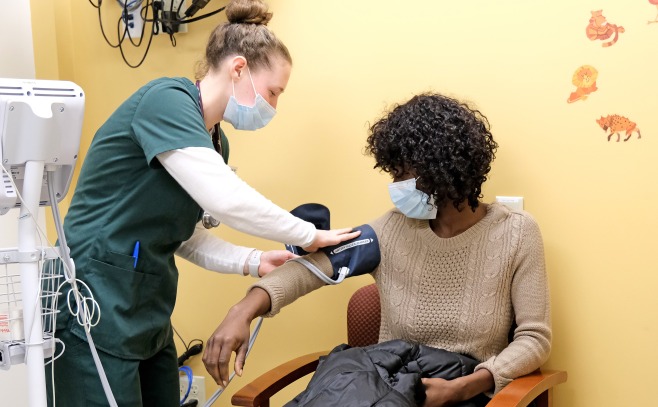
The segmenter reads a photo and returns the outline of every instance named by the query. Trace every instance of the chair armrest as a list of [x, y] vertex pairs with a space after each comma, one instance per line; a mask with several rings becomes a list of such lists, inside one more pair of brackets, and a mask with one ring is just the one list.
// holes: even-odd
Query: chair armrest
[[289, 361], [263, 374], [236, 392], [232, 397], [231, 401], [233, 406], [243, 406], [256, 407], [262, 405], [268, 405], [270, 397], [271, 397], [285, 387], [302, 377], [314, 371], [318, 365], [319, 357], [327, 355], [330, 351], [325, 351], [305, 355]]
[[534, 372], [524, 376], [515, 379], [494, 396], [491, 401], [487, 404], [487, 407], [525, 407], [542, 393], [561, 383], [567, 382], [567, 371], [553, 371], [549, 370], [541, 371], [539, 369]]

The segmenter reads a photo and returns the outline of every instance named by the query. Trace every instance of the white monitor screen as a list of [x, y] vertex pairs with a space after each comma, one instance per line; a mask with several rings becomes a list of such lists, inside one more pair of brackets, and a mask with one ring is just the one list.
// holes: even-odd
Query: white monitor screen
[[[16, 189], [21, 193], [25, 172], [25, 164], [29, 161], [43, 162], [47, 169], [55, 168], [54, 179], [54, 187], [58, 203], [67, 194], [78, 155], [84, 111], [84, 94], [81, 88], [72, 82], [64, 81], [29, 80], [0, 78], [0, 162], [5, 169], [0, 169], [0, 215], [12, 208], [21, 206]], [[41, 191], [40, 206], [46, 206], [51, 204], [44, 175]]]

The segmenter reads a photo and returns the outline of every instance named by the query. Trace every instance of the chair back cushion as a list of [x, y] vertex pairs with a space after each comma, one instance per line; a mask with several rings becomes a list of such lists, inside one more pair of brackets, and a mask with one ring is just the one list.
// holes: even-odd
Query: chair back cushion
[[353, 294], [348, 304], [347, 313], [347, 322], [348, 342], [349, 346], [358, 347], [366, 346], [378, 343], [381, 318], [381, 313], [380, 300], [377, 287], [374, 283], [369, 285], [362, 287]]

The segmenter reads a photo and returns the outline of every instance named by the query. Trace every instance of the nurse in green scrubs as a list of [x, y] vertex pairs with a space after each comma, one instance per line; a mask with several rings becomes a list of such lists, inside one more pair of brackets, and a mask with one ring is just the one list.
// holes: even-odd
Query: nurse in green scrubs
[[[255, 130], [266, 125], [275, 114], [278, 98], [286, 88], [292, 64], [288, 50], [266, 26], [272, 15], [261, 1], [234, 0], [225, 8], [228, 21], [214, 29], [207, 45], [204, 67], [196, 83], [184, 78], [161, 78], [148, 83], [124, 102], [97, 131], [86, 156], [64, 226], [78, 278], [89, 287], [100, 307], [101, 319], [91, 332], [118, 406], [177, 406], [179, 402], [177, 359], [170, 320], [176, 299], [178, 274], [174, 259], [175, 254], [205, 268], [219, 272], [261, 276], [288, 260], [292, 254], [282, 250], [265, 252], [230, 244], [213, 235], [202, 226], [203, 212], [226, 225], [246, 233], [313, 251], [358, 236], [349, 229], [322, 231], [273, 204], [237, 177], [228, 166], [229, 148], [227, 139], [218, 124], [223, 120], [242, 130]], [[66, 344], [65, 352], [54, 364], [55, 399], [58, 406], [108, 406], [86, 339], [85, 330], [68, 311], [66, 296], [62, 296], [55, 335]], [[51, 386], [51, 368], [47, 366], [47, 383]], [[53, 406], [52, 391], [49, 387], [49, 403]]]

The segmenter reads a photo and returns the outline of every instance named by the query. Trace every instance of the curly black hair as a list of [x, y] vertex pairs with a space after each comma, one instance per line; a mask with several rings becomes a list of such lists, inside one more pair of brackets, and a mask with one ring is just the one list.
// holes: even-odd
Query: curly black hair
[[367, 142], [366, 153], [373, 156], [377, 162], [374, 167], [390, 174], [395, 178], [410, 173], [419, 178], [417, 182], [418, 188], [434, 198], [434, 205], [440, 208], [451, 202], [459, 210], [466, 200], [473, 211], [478, 207], [482, 184], [486, 181], [498, 144], [493, 140], [488, 120], [480, 111], [472, 109], [466, 104], [455, 99], [434, 93], [424, 93], [414, 97], [404, 104], [396, 105], [380, 119], [370, 127]]

